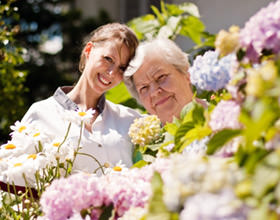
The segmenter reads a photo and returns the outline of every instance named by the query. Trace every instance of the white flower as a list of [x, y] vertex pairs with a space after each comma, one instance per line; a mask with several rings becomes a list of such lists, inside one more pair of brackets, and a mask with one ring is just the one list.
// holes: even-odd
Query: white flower
[[161, 128], [161, 123], [159, 118], [155, 115], [151, 115], [144, 117], [135, 119], [133, 123], [130, 127], [128, 133], [130, 137], [133, 144], [138, 144], [141, 146], [145, 146], [143, 145], [149, 144], [153, 141], [154, 141], [159, 137]]
[[122, 217], [118, 218], [118, 220], [137, 220], [142, 219], [147, 212], [147, 207], [143, 208], [139, 207], [133, 207], [131, 208], [127, 211], [125, 213]]
[[109, 167], [104, 169], [105, 174], [107, 174], [118, 173], [116, 174], [128, 172], [129, 169], [127, 168], [125, 164], [123, 164], [121, 160], [116, 164], [114, 165], [116, 166]]
[[14, 156], [18, 156], [24, 153], [34, 153], [36, 152], [35, 149], [28, 139], [26, 141], [22, 141], [22, 142], [14, 140], [10, 141], [7, 142], [7, 143], [0, 146], [0, 158], [2, 158]]
[[76, 124], [80, 125], [82, 121], [83, 123], [87, 122], [92, 118], [96, 111], [90, 108], [91, 109], [89, 109], [85, 111], [78, 109], [77, 111], [71, 110], [67, 112], [65, 116], [66, 120], [67, 120]]
[[31, 186], [35, 186], [35, 173], [41, 168], [46, 167], [47, 163], [47, 161], [46, 157], [40, 154], [24, 154], [18, 157], [13, 157], [8, 160], [7, 163], [8, 166], [6, 170], [1, 173], [1, 175], [3, 175], [5, 182], [9, 182], [10, 183], [14, 182], [17, 185], [25, 185], [25, 181], [23, 177], [24, 173], [28, 182]]
[[58, 158], [60, 162], [65, 162], [66, 160], [70, 160], [72, 161], [74, 157], [74, 153], [77, 147], [78, 146], [74, 143], [77, 143], [76, 138], [68, 138], [63, 144], [62, 142], [62, 138], [57, 138], [46, 144], [45, 143], [43, 151], [46, 155], [50, 162], [55, 163]]
[[10, 134], [12, 137], [16, 135], [25, 135], [29, 133], [30, 129], [31, 129], [29, 124], [18, 121], [16, 121], [15, 124], [10, 126], [10, 127], [13, 132], [10, 133]]

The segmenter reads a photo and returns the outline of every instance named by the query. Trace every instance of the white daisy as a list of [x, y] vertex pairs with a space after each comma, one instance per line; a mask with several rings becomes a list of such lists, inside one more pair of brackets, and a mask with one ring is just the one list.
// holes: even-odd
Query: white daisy
[[66, 120], [67, 120], [76, 124], [80, 125], [82, 121], [83, 122], [87, 122], [92, 118], [96, 111], [90, 108], [91, 109], [89, 109], [85, 111], [78, 109], [77, 111], [71, 110], [67, 112], [65, 116]]

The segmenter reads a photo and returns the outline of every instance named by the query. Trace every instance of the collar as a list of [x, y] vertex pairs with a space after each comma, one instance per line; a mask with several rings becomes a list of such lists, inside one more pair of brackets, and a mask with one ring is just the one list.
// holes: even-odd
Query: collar
[[[66, 94], [72, 90], [73, 88], [73, 86], [64, 86], [62, 87], [58, 87], [53, 96], [56, 101], [64, 108], [68, 110], [78, 110], [78, 105], [69, 98]], [[99, 98], [96, 109], [99, 113], [102, 113], [104, 109], [105, 103], [105, 95], [104, 94]]]

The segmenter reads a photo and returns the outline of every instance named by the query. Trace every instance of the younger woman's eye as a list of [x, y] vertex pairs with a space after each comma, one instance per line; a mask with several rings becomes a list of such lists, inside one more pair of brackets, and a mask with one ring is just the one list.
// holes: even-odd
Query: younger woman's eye
[[104, 59], [108, 61], [109, 62], [113, 62], [113, 59], [112, 58], [108, 56], [104, 56]]
[[126, 69], [126, 67], [124, 66], [120, 66], [119, 68], [123, 73]]

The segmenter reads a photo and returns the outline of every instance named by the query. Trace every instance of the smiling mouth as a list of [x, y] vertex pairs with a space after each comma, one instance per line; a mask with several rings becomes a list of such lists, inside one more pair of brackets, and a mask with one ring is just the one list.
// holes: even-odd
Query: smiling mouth
[[99, 81], [106, 86], [107, 86], [111, 84], [112, 83], [105, 78], [99, 73], [98, 76]]
[[169, 100], [170, 96], [163, 98], [156, 102], [155, 105], [156, 106], [162, 105], [163, 104]]

